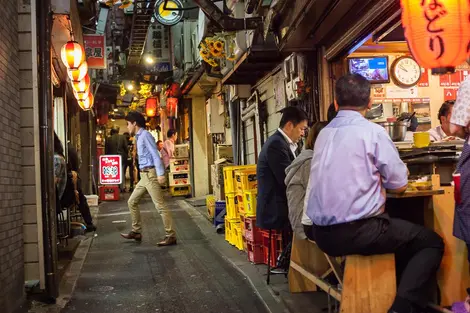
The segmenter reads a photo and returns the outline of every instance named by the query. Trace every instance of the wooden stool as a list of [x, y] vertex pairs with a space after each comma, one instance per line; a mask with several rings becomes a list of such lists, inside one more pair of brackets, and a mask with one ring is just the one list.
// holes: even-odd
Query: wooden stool
[[346, 257], [346, 261], [340, 310], [341, 313], [386, 313], [393, 303], [396, 293], [396, 283], [395, 260], [394, 254], [387, 254], [383, 255], [375, 255], [369, 256], [351, 255]]

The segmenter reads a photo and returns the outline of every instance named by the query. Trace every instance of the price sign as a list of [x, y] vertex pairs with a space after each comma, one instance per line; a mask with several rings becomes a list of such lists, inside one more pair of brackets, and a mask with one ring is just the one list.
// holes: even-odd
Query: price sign
[[120, 155], [101, 155], [99, 158], [100, 182], [100, 184], [122, 184], [122, 161]]

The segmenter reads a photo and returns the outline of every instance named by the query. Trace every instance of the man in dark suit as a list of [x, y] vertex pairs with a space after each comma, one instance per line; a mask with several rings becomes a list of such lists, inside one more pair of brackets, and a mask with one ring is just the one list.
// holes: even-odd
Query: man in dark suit
[[285, 171], [286, 169], [296, 157], [297, 143], [305, 133], [307, 126], [308, 118], [306, 112], [296, 107], [288, 107], [282, 110], [282, 116], [278, 130], [266, 141], [260, 153], [257, 165], [258, 193], [257, 200], [257, 226], [264, 229], [283, 230], [288, 224], [288, 207], [286, 193], [286, 187], [284, 181], [286, 176]]

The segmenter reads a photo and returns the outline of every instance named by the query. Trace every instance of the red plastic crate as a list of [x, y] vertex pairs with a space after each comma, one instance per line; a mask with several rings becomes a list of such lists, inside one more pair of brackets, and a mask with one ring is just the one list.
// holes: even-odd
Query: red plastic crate
[[247, 241], [247, 250], [248, 260], [253, 263], [256, 264], [263, 264], [264, 260], [263, 253], [263, 247], [260, 245], [255, 244], [252, 242]]
[[[270, 266], [272, 267], [276, 267], [278, 257], [282, 251], [282, 238], [281, 234], [275, 231], [272, 231], [271, 238], [271, 255]], [[268, 258], [269, 252], [268, 248], [269, 244], [269, 231], [267, 231], [263, 230], [262, 232], [261, 230], [262, 238], [263, 256], [264, 264], [268, 265]]]
[[245, 236], [248, 241], [252, 241], [256, 244], [262, 244], [262, 236], [261, 229], [257, 227], [256, 226], [256, 218], [251, 217], [245, 217], [244, 222]]
[[99, 186], [99, 196], [101, 201], [118, 201], [120, 198], [120, 189], [118, 185], [101, 185], [103, 186]]

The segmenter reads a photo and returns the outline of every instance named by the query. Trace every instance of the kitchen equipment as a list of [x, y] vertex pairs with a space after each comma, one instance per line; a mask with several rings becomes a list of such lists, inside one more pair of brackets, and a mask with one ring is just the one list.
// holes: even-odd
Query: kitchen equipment
[[371, 109], [366, 112], [365, 117], [370, 120], [371, 120], [383, 117], [384, 112], [382, 103], [378, 103], [380, 104], [374, 104], [371, 108]]
[[417, 148], [421, 148], [428, 147], [430, 144], [430, 136], [429, 132], [417, 132], [413, 133], [413, 138], [414, 146]]
[[408, 122], [402, 121], [401, 122], [397, 122], [377, 123], [380, 125], [385, 128], [385, 129], [389, 135], [393, 142], [394, 141], [403, 141], [405, 138], [408, 126]]

